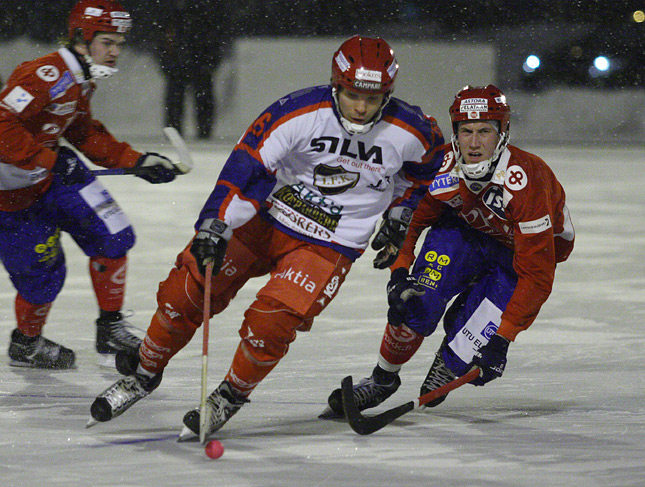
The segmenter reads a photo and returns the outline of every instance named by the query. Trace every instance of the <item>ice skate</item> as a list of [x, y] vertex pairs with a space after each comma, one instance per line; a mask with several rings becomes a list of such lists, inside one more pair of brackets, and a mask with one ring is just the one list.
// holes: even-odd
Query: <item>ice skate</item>
[[[230, 385], [227, 381], [223, 381], [210, 395], [206, 401], [207, 423], [208, 427], [207, 436], [218, 430], [234, 415], [235, 415], [244, 404], [250, 402], [249, 400], [236, 394]], [[199, 435], [200, 431], [200, 406], [186, 413], [183, 419], [184, 426], [180, 435], [179, 441], [184, 441]]]
[[[431, 367], [420, 389], [420, 395], [423, 395], [444, 385], [456, 379], [458, 377], [448, 368], [447, 368], [443, 359], [442, 354], [445, 344], [442, 344], [438, 351]], [[447, 394], [425, 404], [424, 407], [434, 407], [445, 401]]]
[[[374, 407], [380, 404], [388, 398], [399, 388], [401, 381], [397, 373], [389, 373], [377, 366], [370, 377], [364, 378], [357, 384], [353, 388], [353, 393], [354, 399], [359, 411]], [[339, 388], [331, 393], [328, 399], [328, 407], [318, 417], [322, 419], [332, 419], [344, 417], [341, 389]]]
[[69, 369], [74, 367], [75, 359], [75, 355], [73, 351], [41, 336], [29, 337], [21, 333], [18, 329], [14, 329], [11, 335], [11, 339], [8, 354], [10, 358], [9, 365], [17, 367], [28, 367], [46, 369]]
[[150, 377], [145, 374], [135, 374], [124, 377], [115, 383], [97, 396], [90, 409], [91, 418], [85, 427], [90, 427], [94, 425], [98, 422], [107, 422], [122, 414], [137, 402], [148, 395], [158, 387], [162, 378], [162, 373]]
[[100, 365], [111, 367], [115, 367], [115, 354], [119, 351], [124, 351], [132, 354], [137, 352], [142, 340], [130, 332], [134, 327], [127, 322], [121, 312], [108, 313], [102, 312], [100, 317], [96, 320], [97, 331], [96, 338], [96, 350], [101, 355]]

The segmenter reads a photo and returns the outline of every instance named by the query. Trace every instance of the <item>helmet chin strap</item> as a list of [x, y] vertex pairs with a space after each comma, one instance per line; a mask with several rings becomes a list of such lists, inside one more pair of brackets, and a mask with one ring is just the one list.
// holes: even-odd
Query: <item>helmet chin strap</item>
[[83, 57], [88, 64], [90, 77], [93, 79], [101, 79], [108, 78], [112, 76], [118, 72], [118, 68], [114, 68], [107, 66], [95, 63], [89, 54], [88, 54]]
[[342, 126], [346, 131], [352, 135], [359, 135], [368, 133], [379, 120], [380, 120], [383, 108], [387, 105], [390, 97], [389, 93], [385, 96], [382, 105], [371, 121], [365, 124], [356, 124], [346, 119], [341, 112], [338, 100], [338, 93], [336, 88], [332, 86], [332, 93], [337, 109]]

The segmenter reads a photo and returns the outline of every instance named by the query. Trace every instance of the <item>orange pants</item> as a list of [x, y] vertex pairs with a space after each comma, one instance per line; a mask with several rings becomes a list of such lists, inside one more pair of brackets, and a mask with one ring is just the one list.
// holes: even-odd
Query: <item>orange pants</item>
[[[297, 331], [309, 331], [315, 318], [335, 297], [352, 265], [351, 260], [330, 248], [309, 243], [284, 234], [257, 216], [244, 226], [235, 230], [229, 244], [220, 272], [212, 278], [211, 297], [211, 316], [222, 312], [249, 279], [270, 274], [268, 282], [257, 294], [256, 299], [247, 310], [239, 332], [241, 340], [226, 378], [241, 394], [248, 395], [253, 389], [287, 353], [291, 342], [295, 340]], [[190, 243], [179, 256], [167, 279], [160, 284], [157, 295], [158, 309], [153, 317], [140, 351], [141, 364], [147, 370], [157, 373], [162, 371], [172, 357], [188, 343], [203, 321], [204, 277], [199, 274], [195, 260], [189, 250]]]

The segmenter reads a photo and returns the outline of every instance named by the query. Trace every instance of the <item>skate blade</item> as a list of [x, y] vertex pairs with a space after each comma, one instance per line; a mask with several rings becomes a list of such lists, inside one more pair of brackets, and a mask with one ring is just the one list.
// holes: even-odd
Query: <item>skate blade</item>
[[334, 411], [328, 406], [327, 406], [325, 410], [318, 416], [319, 419], [328, 420], [333, 420], [344, 419], [344, 415], [343, 414], [339, 414]]
[[93, 418], [90, 418], [85, 426], [86, 430], [100, 422]]
[[116, 368], [115, 361], [115, 354], [99, 354], [98, 362], [97, 362], [100, 367], [110, 368], [114, 369]]
[[183, 442], [188, 441], [197, 440], [200, 438], [194, 432], [184, 425], [181, 431], [177, 440], [177, 442]]

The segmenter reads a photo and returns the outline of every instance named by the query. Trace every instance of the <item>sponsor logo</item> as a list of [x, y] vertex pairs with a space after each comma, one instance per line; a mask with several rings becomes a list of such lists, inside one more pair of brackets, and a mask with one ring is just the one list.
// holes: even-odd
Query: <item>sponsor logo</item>
[[381, 89], [381, 83], [364, 81], [358, 80], [354, 80], [353, 85], [354, 88], [364, 90], [371, 90], [376, 91]]
[[398, 64], [395, 58], [393, 58], [393, 63], [388, 66], [387, 71], [390, 78], [393, 79], [395, 76], [398, 70]]
[[536, 220], [525, 222], [519, 222], [519, 227], [522, 234], [534, 234], [539, 233], [548, 229], [552, 227], [552, 223], [549, 215], [548, 214], [543, 217]]
[[344, 72], [348, 70], [350, 66], [350, 64], [347, 60], [344, 55], [341, 50], [341, 52], [339, 52], [335, 59], [336, 62], [339, 68], [342, 72]]
[[2, 101], [7, 106], [15, 111], [15, 112], [20, 113], [25, 109], [34, 98], [35, 97], [20, 86], [16, 86], [6, 95]]
[[430, 192], [436, 190], [449, 188], [459, 184], [459, 178], [455, 175], [451, 173], [447, 173], [438, 176], [434, 179], [430, 187]]
[[334, 167], [321, 164], [314, 169], [314, 184], [321, 194], [326, 195], [335, 195], [343, 193], [356, 186], [360, 178], [360, 173], [352, 172], [346, 170], [341, 166]]
[[342, 139], [342, 144], [340, 138], [327, 136], [312, 139], [310, 144], [314, 152], [321, 152], [337, 153], [340, 155], [374, 164], [383, 165], [382, 148], [378, 145], [367, 149], [363, 141], [356, 141], [356, 152], [351, 152], [352, 139]]
[[103, 11], [101, 8], [87, 7], [84, 12], [85, 15], [90, 16], [99, 17], [102, 15]]
[[369, 70], [362, 68], [358, 68], [355, 73], [356, 80], [370, 81], [380, 83], [382, 80], [382, 75], [380, 71]]
[[60, 238], [60, 230], [58, 227], [53, 235], [49, 236], [44, 244], [38, 244], [34, 247], [34, 251], [39, 255], [38, 262], [45, 262], [52, 264], [55, 262], [61, 251]]
[[340, 280], [339, 276], [334, 276], [328, 283], [323, 291], [324, 294], [332, 300], [333, 296], [336, 292], [339, 286], [339, 280]]
[[68, 70], [63, 75], [53, 87], [49, 89], [50, 98], [53, 100], [61, 96], [66, 92], [68, 88], [74, 84], [74, 79], [72, 75]]
[[[341, 217], [339, 214], [331, 214], [323, 210], [320, 206], [316, 206], [313, 201], [310, 203], [297, 192], [297, 189], [289, 186], [284, 186], [273, 194], [272, 198], [282, 203], [292, 210], [314, 222], [333, 233], [337, 227]], [[283, 214], [291, 219], [295, 223], [296, 221], [283, 211]]]
[[313, 294], [316, 289], [316, 283], [310, 279], [308, 274], [303, 274], [300, 270], [296, 271], [291, 267], [278, 273], [273, 276], [274, 279], [284, 279], [291, 282], [296, 285], [304, 288], [308, 292]]
[[43, 133], [52, 135], [60, 132], [60, 127], [56, 124], [50, 123], [46, 123], [48, 124], [43, 125], [41, 129]]
[[47, 65], [39, 67], [36, 71], [36, 75], [44, 81], [48, 82], [52, 82], [58, 79], [60, 75], [59, 69], [52, 65]]
[[494, 322], [490, 321], [489, 322], [484, 328], [481, 332], [481, 335], [488, 341], [494, 334], [495, 336], [498, 326]]
[[55, 115], [59, 116], [63, 116], [74, 112], [78, 101], [71, 101], [65, 103], [57, 104], [59, 103], [54, 103], [49, 106], [44, 110]]
[[496, 185], [492, 185], [482, 196], [482, 200], [486, 208], [487, 208], [497, 216], [502, 219], [506, 220], [503, 202], [503, 190], [500, 186]]
[[527, 186], [528, 178], [525, 172], [521, 167], [517, 165], [513, 165], [507, 169], [505, 183], [508, 188], [514, 190], [520, 190]]

